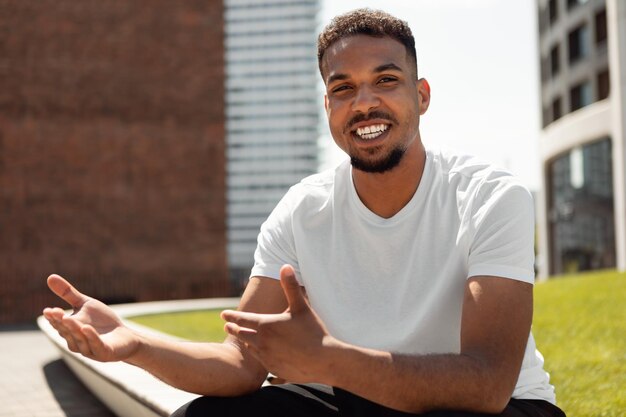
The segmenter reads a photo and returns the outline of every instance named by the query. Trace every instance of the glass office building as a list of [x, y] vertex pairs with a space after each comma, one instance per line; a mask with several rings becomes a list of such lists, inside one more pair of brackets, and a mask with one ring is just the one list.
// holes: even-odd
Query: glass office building
[[248, 279], [260, 226], [289, 187], [304, 177], [316, 173], [318, 166], [318, 149], [319, 99], [316, 48], [318, 26], [319, 0], [226, 0], [225, 4], [227, 176], [227, 220], [228, 262], [232, 282], [241, 283]]
[[624, 163], [625, 159], [624, 98], [626, 67], [626, 4], [620, 0], [538, 0], [539, 45], [541, 68], [541, 96], [543, 129], [540, 146], [543, 165], [543, 188], [538, 211], [539, 254], [538, 258], [539, 276], [546, 276], [594, 269], [613, 268], [626, 269], [625, 183]]

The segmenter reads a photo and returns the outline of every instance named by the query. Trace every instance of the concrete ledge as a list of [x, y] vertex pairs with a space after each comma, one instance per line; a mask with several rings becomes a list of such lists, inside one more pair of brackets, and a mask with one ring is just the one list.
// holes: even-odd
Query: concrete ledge
[[[82, 382], [108, 407], [119, 417], [167, 417], [182, 405], [198, 396], [172, 387], [159, 380], [144, 370], [122, 362], [104, 363], [91, 360], [68, 350], [65, 341], [47, 321], [44, 317], [40, 316], [37, 321], [38, 326], [59, 351], [63, 360]], [[128, 326], [165, 338], [177, 339], [171, 336], [126, 320], [127, 317], [157, 313], [230, 308], [238, 304], [239, 298], [223, 298], [219, 299], [207, 299], [126, 304], [111, 306], [122, 317]]]

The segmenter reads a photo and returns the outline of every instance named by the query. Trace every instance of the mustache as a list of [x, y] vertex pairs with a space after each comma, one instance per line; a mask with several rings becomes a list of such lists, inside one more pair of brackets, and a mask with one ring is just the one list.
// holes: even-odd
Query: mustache
[[398, 125], [398, 121], [390, 114], [379, 110], [375, 110], [368, 113], [359, 113], [352, 117], [347, 123], [345, 127], [345, 131], [350, 131], [353, 125], [360, 122], [367, 121], [375, 119], [380, 119], [389, 121]]

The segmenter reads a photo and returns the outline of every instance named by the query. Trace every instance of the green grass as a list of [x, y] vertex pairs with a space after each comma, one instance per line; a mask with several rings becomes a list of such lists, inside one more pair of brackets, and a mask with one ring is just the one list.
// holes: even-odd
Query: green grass
[[142, 325], [156, 329], [160, 331], [193, 341], [204, 341], [219, 342], [223, 341], [226, 335], [223, 329], [225, 323], [219, 316], [221, 310], [204, 310], [200, 311], [192, 311], [176, 313], [154, 314], [128, 318], [131, 320]]
[[[551, 376], [551, 381], [556, 388], [558, 405], [564, 409], [569, 417], [626, 417], [626, 274], [612, 271], [603, 271], [592, 273], [560, 277], [535, 285], [535, 310], [533, 330], [538, 347], [546, 359], [545, 367]], [[220, 341], [224, 339], [223, 324], [218, 311], [194, 311], [194, 312], [146, 316], [133, 318], [137, 322], [190, 340]]]
[[569, 417], [623, 417], [626, 413], [626, 274], [612, 271], [597, 272], [556, 278], [537, 285], [535, 292], [535, 312], [533, 330], [538, 346], [546, 361], [546, 367], [556, 388], [558, 404], [564, 409]]

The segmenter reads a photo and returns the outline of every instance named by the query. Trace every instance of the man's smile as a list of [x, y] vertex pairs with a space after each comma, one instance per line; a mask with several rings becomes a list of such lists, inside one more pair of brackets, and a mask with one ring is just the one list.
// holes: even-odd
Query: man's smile
[[361, 138], [367, 140], [375, 139], [381, 135], [389, 128], [389, 124], [384, 124], [376, 124], [368, 126], [360, 127], [356, 128], [356, 134]]

